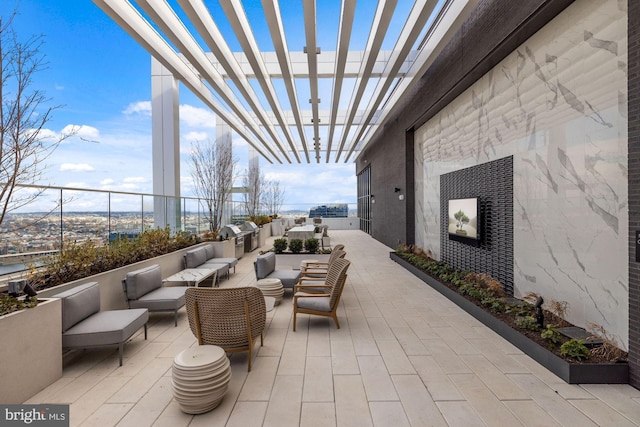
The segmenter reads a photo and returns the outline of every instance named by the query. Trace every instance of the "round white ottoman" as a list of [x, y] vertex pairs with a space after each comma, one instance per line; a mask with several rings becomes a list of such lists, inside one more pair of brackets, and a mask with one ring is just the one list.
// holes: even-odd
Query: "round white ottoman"
[[200, 414], [210, 411], [219, 405], [227, 389], [231, 376], [230, 362], [222, 348], [217, 346], [209, 345], [202, 345], [189, 348], [183, 351], [174, 358], [172, 370], [172, 384], [174, 397], [178, 403], [182, 411], [189, 414]]
[[283, 286], [280, 279], [265, 278], [258, 280], [256, 285], [262, 291], [263, 295], [275, 298], [275, 305], [279, 305], [283, 298], [284, 292]]

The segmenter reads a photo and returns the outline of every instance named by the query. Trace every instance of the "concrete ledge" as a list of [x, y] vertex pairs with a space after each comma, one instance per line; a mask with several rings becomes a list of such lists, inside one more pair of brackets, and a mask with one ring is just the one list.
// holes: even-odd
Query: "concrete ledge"
[[21, 310], [0, 317], [0, 401], [4, 404], [18, 404], [22, 403], [62, 377], [62, 338], [61, 301], [57, 299], [48, 299], [38, 298], [40, 302], [36, 307]]

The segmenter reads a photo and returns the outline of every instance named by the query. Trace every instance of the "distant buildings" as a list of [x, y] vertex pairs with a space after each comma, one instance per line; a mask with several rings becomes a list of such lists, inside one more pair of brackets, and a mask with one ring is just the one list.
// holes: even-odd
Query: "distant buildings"
[[317, 206], [310, 209], [309, 217], [312, 218], [316, 217], [329, 218], [348, 217], [348, 204], [344, 203], [345, 204], [334, 204]]

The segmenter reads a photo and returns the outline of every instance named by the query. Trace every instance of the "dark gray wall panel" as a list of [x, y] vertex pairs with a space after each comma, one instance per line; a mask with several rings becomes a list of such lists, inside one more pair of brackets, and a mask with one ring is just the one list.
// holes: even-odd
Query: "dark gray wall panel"
[[[441, 259], [456, 268], [487, 274], [500, 281], [508, 294], [513, 295], [514, 250], [513, 229], [513, 155], [501, 159], [449, 173], [440, 176], [440, 216], [442, 220], [440, 226]], [[449, 239], [447, 227], [448, 207], [448, 200], [477, 197], [480, 199], [479, 212], [480, 230], [481, 238], [479, 247]]]

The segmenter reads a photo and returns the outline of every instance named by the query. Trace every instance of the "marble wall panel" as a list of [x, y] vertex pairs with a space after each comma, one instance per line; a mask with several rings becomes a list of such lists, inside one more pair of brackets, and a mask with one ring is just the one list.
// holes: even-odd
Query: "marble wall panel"
[[628, 234], [626, 74], [626, 47], [627, 19], [625, 5], [615, 0], [583, 0], [576, 2], [521, 46], [416, 132], [416, 173], [419, 208], [415, 239], [438, 256], [440, 193], [438, 186], [440, 174], [514, 155], [514, 287], [517, 296], [533, 290], [547, 299], [569, 302], [568, 320], [585, 327], [591, 322], [601, 325], [625, 347], [628, 343], [628, 314], [627, 239]]

